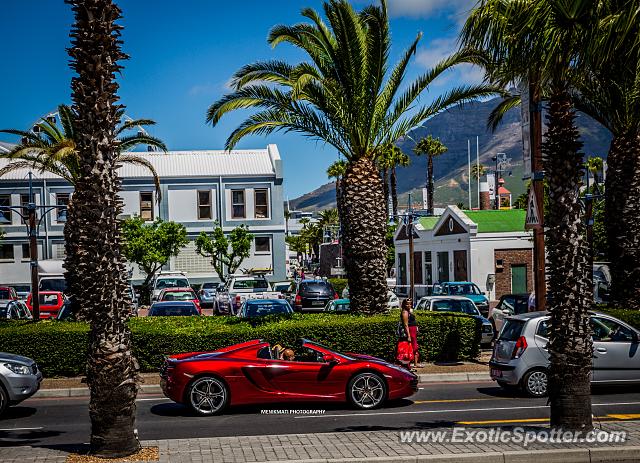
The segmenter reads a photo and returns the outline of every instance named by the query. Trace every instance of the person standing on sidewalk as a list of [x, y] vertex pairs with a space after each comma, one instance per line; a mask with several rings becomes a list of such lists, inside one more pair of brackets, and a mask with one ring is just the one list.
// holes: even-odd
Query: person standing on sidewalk
[[402, 304], [401, 317], [401, 321], [404, 327], [408, 342], [411, 343], [414, 355], [414, 368], [417, 368], [422, 365], [419, 364], [419, 354], [418, 350], [419, 348], [417, 338], [418, 332], [418, 328], [415, 316], [413, 312], [412, 298], [405, 298]]

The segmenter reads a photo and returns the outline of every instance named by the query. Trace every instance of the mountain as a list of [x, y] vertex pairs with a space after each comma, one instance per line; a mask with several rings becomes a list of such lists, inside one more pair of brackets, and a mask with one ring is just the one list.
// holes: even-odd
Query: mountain
[[[507, 112], [500, 126], [492, 133], [486, 126], [488, 116], [501, 99], [497, 98], [486, 101], [477, 101], [453, 108], [428, 120], [420, 127], [415, 129], [407, 136], [398, 141], [398, 146], [411, 157], [411, 165], [406, 168], [397, 168], [399, 201], [401, 205], [406, 203], [409, 191], [414, 193], [413, 201], [419, 200], [426, 181], [426, 157], [416, 157], [413, 152], [415, 141], [430, 134], [439, 138], [448, 148], [448, 152], [434, 160], [435, 193], [434, 194], [436, 206], [444, 206], [448, 204], [468, 203], [469, 180], [468, 171], [468, 141], [470, 142], [472, 163], [476, 161], [476, 136], [478, 136], [480, 152], [480, 163], [490, 170], [495, 169], [495, 162], [490, 159], [498, 153], [505, 153], [511, 160], [510, 175], [504, 174], [505, 185], [512, 193], [514, 201], [527, 188], [523, 180], [521, 122], [520, 108], [515, 108]], [[578, 113], [577, 122], [584, 144], [583, 151], [588, 155], [597, 155], [606, 158], [611, 136], [608, 131], [586, 115]], [[292, 209], [315, 210], [335, 207], [335, 182], [330, 182], [290, 202]], [[477, 187], [475, 179], [471, 184], [472, 196], [472, 205], [476, 204]]]

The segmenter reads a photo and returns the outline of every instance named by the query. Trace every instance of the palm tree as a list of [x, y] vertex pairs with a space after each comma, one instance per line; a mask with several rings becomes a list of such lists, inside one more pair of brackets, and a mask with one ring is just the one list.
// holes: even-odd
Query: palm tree
[[423, 138], [417, 142], [413, 150], [415, 154], [419, 156], [423, 155], [427, 155], [427, 175], [426, 179], [427, 197], [427, 213], [433, 216], [434, 210], [434, 196], [433, 159], [445, 153], [448, 149], [440, 140], [429, 135], [425, 138]]
[[478, 180], [486, 174], [486, 167], [480, 164], [473, 164], [471, 167], [471, 177], [476, 180]]
[[386, 0], [357, 12], [348, 0], [332, 0], [323, 2], [327, 24], [314, 9], [304, 8], [301, 13], [309, 22], [292, 26], [278, 25], [269, 32], [268, 42], [273, 46], [286, 42], [300, 49], [309, 59], [294, 65], [281, 61], [268, 61], [246, 65], [235, 74], [231, 82], [234, 90], [210, 106], [206, 119], [215, 126], [225, 114], [238, 109], [255, 108], [261, 109], [241, 123], [228, 137], [225, 148], [231, 149], [245, 136], [255, 134], [267, 135], [276, 131], [297, 132], [323, 141], [336, 149], [347, 160], [347, 168], [341, 182], [340, 203], [343, 232], [342, 239], [353, 310], [371, 313], [385, 310], [386, 292], [385, 280], [386, 250], [385, 240], [386, 224], [381, 180], [375, 164], [375, 157], [380, 147], [397, 139], [425, 120], [453, 105], [476, 97], [494, 94], [495, 89], [484, 85], [455, 87], [425, 106], [418, 106], [418, 98], [441, 73], [462, 62], [475, 61], [476, 53], [460, 52], [447, 58], [409, 85], [403, 85], [407, 65], [416, 51], [421, 35], [416, 38], [395, 67], [388, 72], [388, 59], [391, 42]]
[[[389, 189], [391, 194], [393, 219], [397, 221], [398, 211], [397, 180], [396, 166], [407, 167], [410, 163], [410, 159], [394, 142], [383, 146], [377, 158], [378, 167], [382, 170], [385, 199], [385, 208], [388, 209], [388, 205]], [[387, 172], [389, 172], [389, 187], [387, 184]]]
[[341, 180], [344, 176], [346, 171], [347, 165], [347, 161], [340, 159], [330, 165], [327, 169], [327, 177], [335, 179], [336, 193], [336, 202], [339, 215], [341, 210], [340, 202]]
[[328, 209], [324, 210], [319, 213], [319, 223], [323, 226], [331, 226], [339, 224], [339, 219], [338, 212], [336, 208], [331, 208], [333, 209]]
[[116, 138], [116, 127], [120, 120], [116, 77], [123, 67], [117, 63], [127, 56], [121, 51], [120, 26], [116, 22], [121, 18], [121, 10], [110, 0], [67, 0], [74, 14], [75, 20], [70, 33], [71, 45], [68, 51], [75, 74], [71, 81], [73, 110], [76, 115], [73, 127], [79, 174], [75, 181], [74, 205], [68, 212], [68, 225], [65, 229], [67, 255], [64, 266], [75, 271], [67, 273], [68, 290], [74, 303], [80, 305], [89, 320], [90, 330], [86, 379], [90, 391], [89, 414], [91, 421], [91, 450], [93, 454], [113, 458], [132, 454], [140, 448], [135, 425], [138, 365], [131, 351], [131, 333], [128, 326], [131, 302], [128, 297], [127, 268], [120, 244], [120, 228], [117, 216], [122, 212], [122, 203], [118, 196], [120, 181], [117, 171], [120, 148]]
[[[79, 134], [76, 132], [77, 113], [67, 105], [58, 105], [58, 116], [60, 120], [60, 128], [57, 124], [55, 118], [43, 117], [35, 126], [36, 130], [24, 131], [9, 129], [0, 130], [0, 133], [6, 133], [20, 136], [22, 142], [7, 153], [0, 153], [0, 157], [15, 161], [8, 164], [0, 170], [0, 177], [18, 169], [27, 168], [36, 170], [41, 173], [46, 171], [59, 176], [74, 186], [81, 173], [77, 148]], [[154, 121], [148, 119], [124, 120], [124, 109], [120, 108], [117, 113], [117, 119], [122, 122], [116, 129], [116, 142], [118, 151], [117, 160], [119, 164], [134, 164], [146, 168], [150, 173], [154, 181], [158, 200], [160, 200], [160, 181], [153, 165], [143, 157], [127, 152], [138, 145], [149, 145], [167, 152], [165, 144], [160, 140], [141, 131], [133, 135], [125, 135], [128, 131], [145, 126], [155, 125]]]
[[525, 81], [549, 95], [546, 137], [542, 147], [549, 190], [549, 202], [545, 212], [547, 263], [547, 274], [549, 289], [548, 309], [551, 314], [548, 349], [550, 356], [549, 387], [552, 427], [570, 430], [592, 429], [590, 386], [592, 351], [588, 312], [592, 298], [591, 272], [588, 268], [588, 251], [585, 238], [585, 229], [579, 199], [579, 187], [582, 176], [582, 155], [570, 90], [571, 78], [580, 72], [596, 21], [595, 2], [584, 0], [483, 0], [471, 14], [462, 30], [462, 43], [466, 46], [479, 49], [488, 54], [487, 63], [499, 63], [488, 67], [488, 77], [499, 84]]

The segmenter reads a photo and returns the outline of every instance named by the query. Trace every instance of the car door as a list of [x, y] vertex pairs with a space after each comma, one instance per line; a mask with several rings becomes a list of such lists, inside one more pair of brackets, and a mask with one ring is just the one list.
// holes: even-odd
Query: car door
[[593, 381], [598, 382], [640, 382], [640, 346], [637, 332], [613, 318], [601, 315], [591, 315], [591, 324], [594, 348], [593, 359]]

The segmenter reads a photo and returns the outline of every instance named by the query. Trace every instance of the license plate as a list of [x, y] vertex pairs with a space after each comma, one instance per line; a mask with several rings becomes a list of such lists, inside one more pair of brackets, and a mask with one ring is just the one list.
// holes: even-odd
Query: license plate
[[490, 371], [490, 375], [493, 377], [502, 377], [502, 371], [497, 369], [491, 369]]
[[312, 306], [324, 306], [324, 302], [322, 301], [312, 301]]

